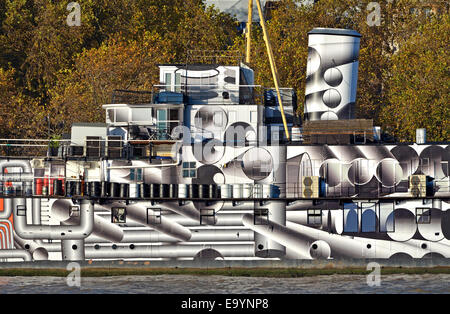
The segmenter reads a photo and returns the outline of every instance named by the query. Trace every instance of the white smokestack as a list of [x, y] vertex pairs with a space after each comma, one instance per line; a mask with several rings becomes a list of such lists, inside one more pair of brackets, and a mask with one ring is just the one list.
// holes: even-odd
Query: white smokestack
[[305, 120], [331, 120], [354, 119], [358, 72], [358, 60], [361, 34], [352, 30], [340, 29], [316, 28], [309, 32], [306, 91], [305, 94]]

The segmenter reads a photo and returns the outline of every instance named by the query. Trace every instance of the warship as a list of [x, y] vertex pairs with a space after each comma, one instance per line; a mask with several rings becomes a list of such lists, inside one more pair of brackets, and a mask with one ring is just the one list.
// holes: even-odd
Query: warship
[[201, 63], [192, 58], [181, 64], [159, 64], [160, 83], [148, 91], [115, 90], [110, 103], [103, 105], [106, 116], [105, 123], [76, 123], [71, 126], [71, 133], [60, 140], [1, 139], [0, 174], [0, 261], [19, 263], [41, 261], [179, 261], [238, 260], [244, 263], [258, 260], [369, 259], [388, 259], [399, 257], [418, 259], [450, 257], [450, 179], [449, 174], [450, 142], [433, 143], [426, 141], [426, 130], [419, 129], [414, 143], [398, 143], [375, 125], [371, 119], [357, 119], [355, 115], [358, 74], [358, 63], [361, 35], [354, 30], [315, 28], [309, 34], [306, 86], [303, 116], [297, 113], [298, 96], [294, 89], [256, 86], [254, 70], [244, 61], [217, 57]]

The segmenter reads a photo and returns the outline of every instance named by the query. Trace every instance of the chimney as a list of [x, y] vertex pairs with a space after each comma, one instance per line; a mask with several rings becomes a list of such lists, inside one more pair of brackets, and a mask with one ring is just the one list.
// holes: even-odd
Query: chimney
[[308, 33], [309, 38], [307, 68], [304, 117], [306, 121], [319, 120], [332, 120], [355, 119], [355, 108], [358, 74], [360, 38], [362, 36], [354, 30], [342, 29], [316, 28]]

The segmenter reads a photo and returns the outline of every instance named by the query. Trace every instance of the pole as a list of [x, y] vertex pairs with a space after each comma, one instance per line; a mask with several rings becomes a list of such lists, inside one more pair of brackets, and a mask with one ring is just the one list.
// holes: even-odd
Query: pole
[[277, 70], [273, 55], [271, 46], [266, 29], [265, 24], [264, 18], [261, 7], [260, 0], [256, 0], [256, 2], [260, 19], [260, 23], [263, 31], [264, 41], [265, 41], [270, 64], [273, 78], [277, 94], [279, 104], [281, 111], [282, 119], [287, 139], [290, 140], [290, 137], [288, 129], [285, 115], [279, 88], [279, 82]]
[[253, 1], [254, 0], [248, 0], [248, 17], [247, 26], [247, 30], [246, 55], [246, 62], [248, 65], [251, 61], [251, 55], [250, 57], [251, 51], [251, 37], [252, 21]]

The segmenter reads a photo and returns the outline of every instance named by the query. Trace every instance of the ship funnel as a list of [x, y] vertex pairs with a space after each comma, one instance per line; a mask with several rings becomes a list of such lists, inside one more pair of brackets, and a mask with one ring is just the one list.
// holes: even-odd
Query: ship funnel
[[354, 30], [321, 28], [316, 28], [308, 33], [309, 38], [307, 68], [304, 115], [306, 121], [317, 120], [332, 120], [355, 119], [355, 107], [358, 73], [358, 61], [361, 35]]

